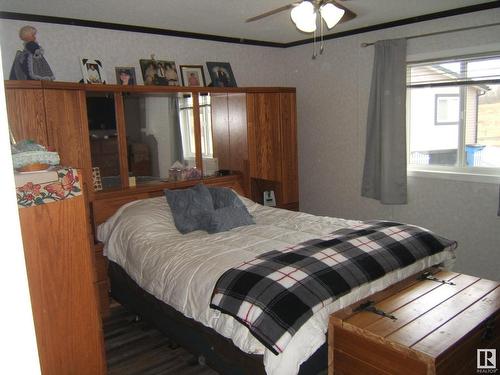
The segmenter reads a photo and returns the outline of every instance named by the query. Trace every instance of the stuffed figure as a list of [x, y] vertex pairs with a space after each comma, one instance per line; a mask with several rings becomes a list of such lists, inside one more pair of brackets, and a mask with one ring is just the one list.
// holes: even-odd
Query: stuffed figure
[[37, 28], [28, 25], [21, 28], [19, 32], [20, 39], [24, 41], [24, 49], [21, 51], [17, 51], [11, 71], [9, 79], [14, 80], [54, 80], [55, 77], [48, 63], [43, 56], [44, 51], [36, 41]]

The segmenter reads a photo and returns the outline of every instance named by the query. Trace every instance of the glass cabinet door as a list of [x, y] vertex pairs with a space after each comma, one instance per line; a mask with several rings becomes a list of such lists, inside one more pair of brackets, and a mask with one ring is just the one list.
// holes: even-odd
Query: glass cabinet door
[[201, 178], [200, 172], [196, 167], [196, 144], [194, 126], [192, 94], [188, 93], [176, 93], [148, 94], [133, 93], [125, 94], [123, 98], [128, 160], [128, 171], [130, 177], [134, 177], [137, 185], [161, 181], [174, 181]]
[[94, 174], [94, 178], [100, 176], [94, 184], [96, 190], [104, 190], [110, 188], [121, 186], [120, 173], [119, 150], [119, 145], [115, 109], [115, 103], [114, 94], [93, 92], [87, 92], [86, 97], [88, 124], [92, 166]]

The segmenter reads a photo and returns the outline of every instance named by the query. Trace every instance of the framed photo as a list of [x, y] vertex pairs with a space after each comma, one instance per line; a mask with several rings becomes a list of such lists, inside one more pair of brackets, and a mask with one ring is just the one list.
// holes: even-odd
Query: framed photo
[[120, 85], [134, 85], [138, 82], [136, 81], [135, 68], [133, 67], [115, 67], [116, 79], [117, 84]]
[[174, 61], [170, 61], [147, 59], [141, 59], [140, 62], [144, 83], [146, 85], [158, 85], [179, 86], [179, 80], [177, 72], [175, 63]]
[[203, 68], [203, 66], [199, 65], [179, 65], [182, 81], [182, 86], [196, 86], [201, 87], [206, 86]]
[[235, 87], [237, 86], [230, 64], [226, 62], [207, 62], [206, 64], [212, 81], [211, 85], [215, 87]]
[[104, 71], [103, 65], [101, 60], [96, 59], [84, 58], [80, 58], [80, 62], [84, 83], [93, 84], [106, 84], [107, 82]]

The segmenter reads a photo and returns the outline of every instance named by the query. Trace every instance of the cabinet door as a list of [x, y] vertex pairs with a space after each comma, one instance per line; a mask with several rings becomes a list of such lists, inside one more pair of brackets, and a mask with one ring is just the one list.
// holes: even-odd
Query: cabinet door
[[249, 195], [250, 191], [249, 161], [248, 142], [246, 99], [246, 94], [242, 93], [228, 93], [228, 117], [229, 123], [230, 145], [231, 163], [230, 170], [241, 172], [243, 179], [243, 187], [245, 194]]
[[5, 89], [9, 126], [16, 142], [26, 139], [30, 139], [38, 143], [46, 146], [50, 145], [48, 142], [45, 118], [45, 114], [43, 92], [41, 88], [37, 89], [14, 89]]
[[105, 370], [102, 330], [97, 304], [88, 231], [88, 226], [84, 196], [82, 195], [64, 201], [19, 209], [20, 218], [31, 299], [42, 374], [104, 374]]
[[230, 140], [230, 144], [231, 164], [230, 169], [234, 171], [239, 171], [243, 173], [248, 173], [248, 153], [247, 130], [246, 99], [245, 93], [230, 93], [228, 96], [228, 116]]
[[[212, 93], [209, 97], [210, 98], [211, 114], [212, 143], [213, 147], [213, 157], [217, 159], [218, 163], [218, 169], [227, 170], [231, 170], [231, 161], [232, 157], [230, 147], [230, 138], [228, 112], [228, 97], [227, 93]], [[200, 123], [203, 125], [204, 120], [202, 115], [200, 112], [201, 119]], [[204, 97], [200, 97], [200, 104], [203, 99], [209, 96], [204, 94]]]
[[281, 181], [281, 161], [280, 100], [280, 93], [249, 93], [247, 96], [248, 136], [250, 171], [250, 177], [266, 180], [275, 181]]
[[248, 195], [249, 187], [248, 154], [247, 129], [246, 96], [244, 93], [217, 93], [211, 95], [212, 132], [213, 134], [213, 156], [218, 159], [219, 169], [242, 173], [243, 181], [243, 188]]
[[282, 204], [294, 203], [299, 201], [298, 182], [298, 165], [297, 142], [296, 107], [296, 97], [295, 93], [280, 93], [280, 100], [281, 132], [282, 140], [281, 144], [282, 162]]
[[45, 89], [44, 94], [48, 138], [49, 144], [53, 146], [60, 156], [62, 165], [70, 166], [84, 170], [84, 181], [92, 181], [92, 177], [91, 164], [89, 154], [90, 147], [87, 126], [87, 120], [85, 98], [85, 93], [81, 90]]

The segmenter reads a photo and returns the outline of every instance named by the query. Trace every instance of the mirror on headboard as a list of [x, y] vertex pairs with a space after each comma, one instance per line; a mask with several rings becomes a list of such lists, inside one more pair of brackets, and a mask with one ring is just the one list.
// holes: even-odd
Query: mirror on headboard
[[[196, 178], [196, 174], [188, 174], [190, 168], [195, 167], [195, 138], [192, 99], [192, 93], [175, 93], [149, 94], [134, 93], [124, 95], [123, 99], [128, 159], [129, 176], [134, 177], [138, 185], [155, 181], [179, 180], [191, 178]], [[171, 168], [176, 162], [186, 168], [188, 172], [184, 173], [171, 172]]]
[[98, 174], [100, 177], [97, 190], [106, 189], [119, 186], [121, 182], [120, 175], [119, 148], [119, 144], [117, 126], [115, 111], [115, 99], [113, 93], [99, 92], [86, 92], [86, 98], [89, 138], [92, 166], [94, 170], [94, 175]]

